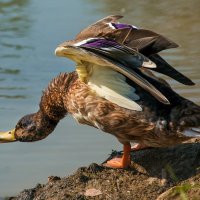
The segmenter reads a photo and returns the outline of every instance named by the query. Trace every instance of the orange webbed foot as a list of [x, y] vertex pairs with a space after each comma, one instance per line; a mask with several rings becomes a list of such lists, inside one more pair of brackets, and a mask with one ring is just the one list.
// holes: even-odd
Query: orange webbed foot
[[120, 157], [113, 158], [105, 163], [104, 165], [103, 163], [104, 166], [112, 168], [127, 168], [129, 167], [131, 163], [131, 159], [130, 154], [131, 148], [130, 144], [126, 144], [125, 146], [124, 144], [124, 150], [123, 155], [120, 159]]
[[123, 162], [123, 158], [124, 157], [120, 158], [116, 157], [118, 158], [114, 158], [108, 161], [104, 164], [102, 165], [104, 166], [112, 168], [120, 168], [118, 169], [123, 168], [128, 168], [130, 165], [130, 159], [126, 161], [128, 162], [124, 163]]

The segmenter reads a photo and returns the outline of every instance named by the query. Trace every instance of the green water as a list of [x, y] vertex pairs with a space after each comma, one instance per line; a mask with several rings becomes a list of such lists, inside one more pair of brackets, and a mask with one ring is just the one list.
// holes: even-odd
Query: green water
[[[95, 1], [93, 0], [62, 0], [56, 1], [50, 0], [36, 1], [26, 0], [0, 0], [0, 131], [7, 130], [14, 127], [19, 118], [26, 114], [34, 112], [38, 109], [38, 104], [42, 90], [52, 78], [61, 72], [68, 71], [72, 71], [74, 64], [69, 60], [62, 58], [58, 58], [54, 56], [54, 50], [57, 45], [65, 40], [71, 39], [83, 28], [89, 24], [105, 16], [112, 14], [121, 14], [125, 16], [124, 21], [131, 23], [137, 26], [152, 29], [167, 36], [179, 44], [182, 47], [162, 53], [168, 61], [196, 82], [196, 86], [192, 87], [183, 86], [172, 80], [167, 79], [178, 92], [199, 104], [200, 104], [200, 69], [199, 65], [200, 45], [199, 37], [200, 33], [200, 16], [199, 12], [200, 2], [196, 0], [189, 1], [181, 0], [171, 2], [169, 1], [130, 1], [108, 0]], [[14, 195], [24, 188], [29, 188], [35, 186], [37, 182], [45, 183], [48, 176], [53, 175], [63, 176], [71, 173], [76, 169], [81, 166], [87, 165], [92, 162], [99, 163], [105, 159], [112, 149], [118, 149], [122, 148], [115, 138], [92, 128], [85, 126], [78, 125], [71, 117], [66, 117], [59, 125], [52, 135], [44, 140], [34, 143], [22, 143], [0, 144], [0, 197]]]

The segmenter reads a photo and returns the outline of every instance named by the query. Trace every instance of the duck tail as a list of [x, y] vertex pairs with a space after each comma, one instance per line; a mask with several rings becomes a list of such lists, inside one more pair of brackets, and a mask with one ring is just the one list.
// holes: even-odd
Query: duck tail
[[186, 100], [183, 102], [177, 107], [176, 108], [172, 114], [171, 117], [174, 113], [174, 117], [175, 117], [173, 121], [177, 121], [176, 122], [180, 129], [183, 135], [187, 136], [188, 137], [200, 137], [200, 106], [188, 100]]

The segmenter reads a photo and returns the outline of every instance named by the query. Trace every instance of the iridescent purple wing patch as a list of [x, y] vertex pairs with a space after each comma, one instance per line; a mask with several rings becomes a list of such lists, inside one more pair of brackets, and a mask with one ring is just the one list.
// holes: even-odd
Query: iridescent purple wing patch
[[121, 45], [116, 42], [112, 40], [108, 40], [103, 38], [90, 38], [92, 39], [88, 40], [80, 45], [78, 46], [88, 51], [95, 53], [95, 54], [100, 56], [107, 60], [108, 60], [118, 65], [120, 64], [129, 68], [147, 67], [148, 68], [156, 67], [154, 63], [153, 63], [146, 57], [138, 52], [123, 45]]
[[115, 29], [123, 29], [127, 28], [138, 29], [137, 27], [132, 25], [120, 23], [111, 23], [114, 28], [115, 26]]
[[98, 38], [89, 40], [85, 43], [79, 46], [86, 47], [102, 48], [107, 48], [111, 47], [118, 46], [118, 43], [112, 40], [107, 40], [103, 38], [99, 38], [97, 39]]

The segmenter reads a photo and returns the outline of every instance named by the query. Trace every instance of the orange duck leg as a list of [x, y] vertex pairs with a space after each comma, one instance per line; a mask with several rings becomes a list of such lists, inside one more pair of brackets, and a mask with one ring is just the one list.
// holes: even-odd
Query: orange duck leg
[[130, 154], [131, 150], [131, 145], [129, 144], [125, 144], [123, 147], [123, 156], [121, 158], [117, 157], [110, 160], [105, 163], [104, 166], [114, 168], [126, 168], [130, 166], [131, 160]]

